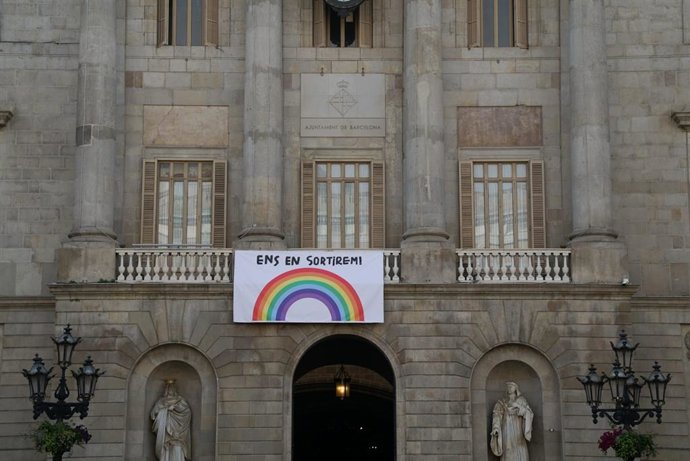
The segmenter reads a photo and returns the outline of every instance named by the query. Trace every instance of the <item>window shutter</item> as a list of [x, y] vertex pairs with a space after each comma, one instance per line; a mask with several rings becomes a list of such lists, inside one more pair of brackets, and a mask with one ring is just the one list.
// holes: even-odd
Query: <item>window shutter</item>
[[315, 210], [314, 201], [314, 162], [303, 162], [302, 167], [302, 219], [302, 239], [301, 246], [304, 248], [312, 248], [315, 246], [314, 235], [314, 214]]
[[314, 0], [313, 5], [313, 47], [326, 47], [326, 9], [324, 0]]
[[531, 205], [531, 218], [532, 248], [546, 248], [545, 209], [544, 178], [544, 165], [543, 161], [530, 161], [530, 168]]
[[371, 231], [371, 248], [385, 248], [385, 168], [383, 162], [372, 162], [372, 188]]
[[227, 182], [226, 175], [226, 161], [214, 161], [213, 170], [213, 212], [212, 235], [212, 243], [214, 248], [225, 248], [226, 244], [226, 186]]
[[480, 34], [479, 27], [478, 0], [467, 0], [467, 18], [468, 48], [476, 47], [480, 47]]
[[462, 160], [459, 164], [459, 212], [460, 244], [461, 248], [474, 248], [473, 201], [472, 166], [472, 162]]
[[528, 48], [528, 15], [527, 0], [514, 0], [514, 31], [515, 46], [521, 48]]
[[359, 41], [358, 46], [364, 48], [371, 48], [373, 45], [373, 0], [364, 0], [360, 5], [358, 11], [358, 16], [359, 22], [358, 26], [359, 36]]
[[156, 190], [157, 162], [154, 160], [144, 160], [143, 164], [142, 183], [142, 197], [141, 220], [141, 243], [146, 244], [152, 244], [156, 243], [155, 235], [156, 209]]
[[169, 18], [168, 1], [166, 0], [158, 0], [157, 5], [157, 46], [169, 45], [168, 40], [168, 34], [169, 26], [168, 22]]
[[206, 17], [205, 40], [206, 45], [218, 46], [219, 42], [218, 37], [218, 0], [206, 0]]

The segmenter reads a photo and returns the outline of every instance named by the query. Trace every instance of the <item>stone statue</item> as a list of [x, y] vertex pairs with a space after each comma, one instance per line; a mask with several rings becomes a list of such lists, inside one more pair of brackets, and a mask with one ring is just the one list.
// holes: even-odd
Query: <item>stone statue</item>
[[533, 413], [526, 399], [522, 396], [516, 383], [512, 382], [506, 382], [506, 398], [500, 400], [494, 405], [493, 412], [490, 447], [493, 453], [503, 461], [529, 461], [529, 456], [527, 443], [531, 440], [532, 434]]
[[156, 433], [155, 454], [160, 461], [180, 461], [191, 460], [191, 438], [190, 434], [191, 422], [191, 409], [186, 400], [178, 394], [175, 388], [175, 380], [166, 380], [164, 393], [155, 404], [151, 411], [151, 417], [153, 421], [152, 430]]

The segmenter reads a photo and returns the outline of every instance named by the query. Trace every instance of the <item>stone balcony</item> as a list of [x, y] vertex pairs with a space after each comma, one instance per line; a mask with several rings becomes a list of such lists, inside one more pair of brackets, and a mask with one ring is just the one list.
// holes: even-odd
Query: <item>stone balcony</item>
[[[232, 283], [232, 262], [233, 249], [220, 249], [198, 246], [136, 246], [131, 248], [116, 249], [116, 281], [123, 283]], [[457, 281], [465, 283], [570, 283], [570, 259], [571, 251], [567, 249], [529, 249], [513, 250], [457, 249]], [[383, 268], [384, 282], [390, 284], [399, 283], [404, 280], [399, 249], [383, 249]]]

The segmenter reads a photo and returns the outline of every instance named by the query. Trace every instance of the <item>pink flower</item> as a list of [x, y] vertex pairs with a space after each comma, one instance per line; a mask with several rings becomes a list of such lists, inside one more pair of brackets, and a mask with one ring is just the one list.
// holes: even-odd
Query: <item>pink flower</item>
[[621, 428], [615, 428], [611, 431], [607, 431], [602, 434], [598, 442], [598, 446], [601, 451], [606, 454], [608, 449], [613, 448], [619, 435], [621, 435], [623, 431]]

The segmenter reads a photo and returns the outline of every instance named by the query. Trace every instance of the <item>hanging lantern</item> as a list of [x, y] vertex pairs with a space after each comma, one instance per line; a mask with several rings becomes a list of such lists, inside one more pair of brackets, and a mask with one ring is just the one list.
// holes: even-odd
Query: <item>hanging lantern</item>
[[349, 375], [345, 370], [342, 364], [340, 368], [334, 377], [335, 389], [335, 395], [342, 400], [350, 396], [350, 385], [351, 379]]

